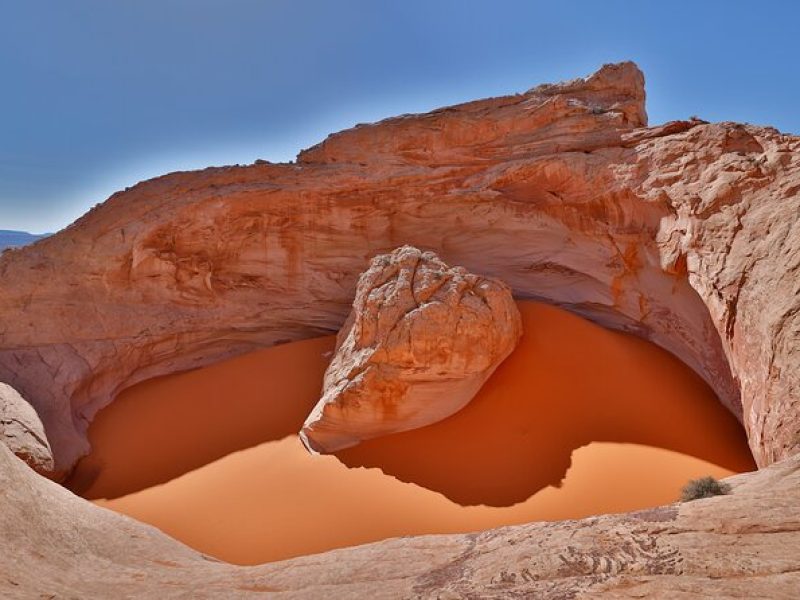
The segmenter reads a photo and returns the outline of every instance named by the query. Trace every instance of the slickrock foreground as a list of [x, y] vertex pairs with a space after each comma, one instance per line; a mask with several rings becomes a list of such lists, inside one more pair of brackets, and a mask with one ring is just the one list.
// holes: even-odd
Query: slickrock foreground
[[499, 281], [471, 274], [461, 267], [449, 267], [436, 254], [405, 245], [390, 253], [375, 257], [359, 279], [351, 312], [338, 336], [336, 351], [325, 375], [322, 397], [307, 419], [300, 434], [305, 446], [313, 451], [327, 453], [354, 445], [363, 440], [429, 425], [454, 414], [469, 402], [496, 368], [514, 349], [522, 333], [521, 317], [508, 287]]
[[14, 454], [26, 462], [31, 468], [44, 475], [51, 473], [54, 467], [53, 456], [42, 424], [34, 408], [20, 396], [18, 392], [8, 385], [0, 382], [0, 443], [4, 443]]
[[358, 275], [369, 257], [405, 244], [435, 250], [445, 261], [506, 282], [518, 298], [534, 298], [564, 306], [607, 326], [636, 333], [665, 347], [702, 375], [742, 421], [761, 471], [734, 478], [732, 495], [632, 514], [500, 529], [467, 536], [407, 538], [250, 569], [210, 561], [145, 526], [94, 507], [36, 474], [0, 444], [0, 590], [6, 598], [28, 598], [37, 594], [105, 598], [111, 588], [117, 595], [143, 597], [233, 597], [285, 591], [284, 597], [522, 597], [563, 598], [686, 597], [795, 598], [800, 587], [800, 343], [800, 138], [765, 127], [691, 120], [646, 128], [643, 76], [633, 63], [606, 66], [590, 77], [343, 131], [299, 155], [297, 163], [220, 168], [163, 176], [118, 193], [61, 233], [0, 257], [0, 375], [37, 409], [62, 474], [89, 450], [84, 432], [92, 417], [122, 389], [146, 378], [206, 364], [262, 346], [339, 330], [348, 314]]
[[4, 551], [0, 557], [0, 590], [3, 598], [71, 597], [98, 599], [117, 598], [278, 598], [395, 599], [618, 598], [772, 598], [794, 600], [800, 587], [800, 524], [800, 460], [795, 457], [758, 472], [726, 479], [733, 487], [731, 495], [632, 513], [569, 521], [507, 527], [474, 534], [403, 538], [253, 567], [235, 567], [198, 554], [155, 529], [86, 502], [44, 478], [31, 476], [31, 471], [0, 444], [0, 526]]

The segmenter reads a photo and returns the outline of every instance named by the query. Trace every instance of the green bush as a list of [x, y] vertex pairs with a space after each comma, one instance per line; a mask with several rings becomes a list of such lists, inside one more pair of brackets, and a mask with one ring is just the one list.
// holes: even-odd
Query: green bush
[[686, 502], [694, 500], [727, 494], [730, 490], [729, 486], [721, 482], [710, 476], [706, 476], [698, 479], [689, 481], [682, 490], [681, 497], [681, 501]]

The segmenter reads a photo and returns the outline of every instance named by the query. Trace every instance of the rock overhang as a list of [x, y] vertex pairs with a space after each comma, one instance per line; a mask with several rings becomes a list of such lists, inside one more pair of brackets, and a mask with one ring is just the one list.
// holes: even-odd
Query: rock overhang
[[[518, 544], [564, 558], [578, 570], [571, 574], [544, 559], [526, 566], [529, 576], [492, 573], [492, 556], [506, 562], [495, 546], [516, 534], [500, 531], [430, 542], [444, 558], [443, 563], [418, 565], [400, 543], [375, 545], [375, 552], [398, 559], [397, 573], [413, 573], [420, 591], [446, 587], [468, 592], [504, 589], [609, 593], [624, 583], [655, 593], [681, 581], [698, 589], [719, 591], [785, 589], [800, 562], [796, 532], [787, 526], [797, 505], [796, 454], [800, 441], [796, 259], [800, 254], [800, 140], [769, 128], [690, 121], [644, 129], [644, 90], [638, 70], [626, 65], [601, 69], [603, 76], [535, 88], [527, 94], [472, 103], [347, 131], [300, 155], [297, 164], [214, 169], [166, 176], [121, 192], [64, 231], [34, 246], [0, 257], [0, 307], [6, 317], [0, 335], [0, 378], [22, 392], [41, 416], [62, 474], [86, 450], [86, 422], [122, 388], [144, 378], [208, 363], [264, 345], [338, 329], [344, 321], [360, 268], [368, 257], [406, 242], [438, 250], [446, 260], [507, 281], [517, 295], [560, 304], [610, 327], [630, 331], [659, 343], [699, 372], [742, 420], [759, 465], [780, 464], [740, 478], [732, 496], [677, 510], [676, 523], [687, 535], [661, 543], [658, 532], [627, 515], [521, 529], [532, 534]], [[255, 576], [225, 565], [212, 565], [149, 529], [106, 514], [56, 488], [2, 453], [5, 488], [2, 529], [19, 548], [41, 547], [35, 576], [20, 562], [2, 564], [30, 589], [42, 588], [41, 572], [82, 536], [94, 540], [93, 579], [71, 578], [64, 590], [85, 590], [109, 575], [96, 564], [118, 564], [113, 581], [129, 590], [145, 590], [141, 572], [174, 583], [178, 576], [154, 565], [165, 552], [192, 570], [191, 583], [205, 578], [207, 590]], [[585, 585], [573, 580], [594, 555], [551, 533], [612, 532], [606, 542], [608, 553], [625, 552], [630, 542], [656, 550], [612, 563], [620, 567]], [[126, 557], [114, 553], [115, 533], [95, 540], [93, 518], [140, 540]], [[15, 520], [42, 501], [56, 518], [21, 535]], [[135, 278], [133, 250], [146, 252], [166, 265]], [[324, 569], [298, 560], [280, 566], [315, 580], [330, 580]], [[724, 518], [751, 543], [730, 545], [707, 531], [722, 527]], [[267, 565], [258, 572], [278, 589], [299, 589]], [[523, 165], [516, 188], [496, 183]], [[357, 563], [370, 548], [335, 553]], [[722, 550], [715, 564], [704, 559], [709, 545]], [[367, 589], [391, 587], [376, 574]], [[762, 539], [752, 531], [781, 532]]]

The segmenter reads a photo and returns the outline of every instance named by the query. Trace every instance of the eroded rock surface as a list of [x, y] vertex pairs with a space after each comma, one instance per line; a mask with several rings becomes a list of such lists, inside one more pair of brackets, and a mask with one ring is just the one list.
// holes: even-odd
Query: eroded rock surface
[[4, 443], [12, 452], [27, 463], [32, 468], [45, 476], [53, 472], [54, 464], [52, 453], [42, 424], [34, 408], [15, 390], [7, 384], [0, 382], [0, 442]]
[[500, 529], [473, 535], [401, 539], [254, 568], [237, 568], [204, 558], [148, 527], [98, 509], [37, 475], [0, 444], [0, 588], [4, 597], [107, 597], [109, 590], [133, 597], [235, 597], [283, 591], [283, 597], [584, 597], [797, 597], [800, 568], [800, 366], [800, 138], [765, 127], [693, 120], [645, 127], [643, 76], [632, 63], [607, 66], [588, 78], [359, 127], [334, 135], [290, 164], [219, 168], [164, 176], [120, 192], [61, 233], [0, 257], [0, 376], [32, 403], [45, 425], [59, 471], [66, 472], [88, 448], [84, 432], [93, 415], [125, 387], [143, 379], [209, 363], [262, 346], [339, 330], [349, 312], [358, 276], [368, 258], [406, 243], [434, 250], [445, 261], [506, 282], [518, 297], [545, 300], [661, 344], [701, 374], [743, 423], [761, 471], [735, 478], [732, 495], [639, 513]]
[[[771, 232], [772, 245], [797, 243], [795, 236], [783, 238], [796, 197], [780, 200], [798, 184], [797, 140], [766, 129], [743, 128], [775, 157], [759, 179], [741, 166], [760, 159], [761, 153], [741, 154], [724, 140], [742, 126], [688, 122], [645, 129], [643, 76], [632, 63], [607, 66], [588, 78], [535, 88], [519, 95], [477, 101], [417, 116], [404, 116], [338, 133], [301, 154], [296, 164], [219, 168], [163, 176], [117, 194], [59, 234], [0, 258], [0, 314], [8, 315], [0, 332], [0, 375], [35, 406], [47, 428], [58, 469], [65, 472], [88, 450], [85, 431], [94, 414], [123, 389], [143, 379], [203, 365], [277, 342], [339, 331], [350, 310], [358, 277], [370, 257], [406, 244], [433, 250], [445, 261], [506, 282], [517, 296], [556, 303], [610, 327], [641, 335], [670, 350], [703, 376], [753, 433], [750, 439], [775, 439], [775, 451], [753, 448], [761, 464], [787, 454], [794, 441], [779, 420], [758, 421], [750, 410], [754, 402], [776, 403], [798, 413], [800, 405], [776, 387], [766, 400], [754, 397], [769, 385], [783, 386], [775, 372], [747, 380], [739, 371], [735, 357], [764, 348], [756, 367], [769, 366], [771, 349], [761, 343], [747, 349], [727, 322], [733, 303], [739, 319], [775, 317], [762, 328], [780, 325], [772, 299], [735, 290], [755, 280], [732, 278], [751, 266], [752, 256], [725, 262], [725, 273], [712, 266], [725, 260], [733, 234], [742, 240]], [[767, 203], [784, 212], [778, 216], [765, 209], [759, 221], [735, 218], [751, 204]], [[790, 269], [791, 252], [773, 255], [771, 278]], [[708, 193], [724, 180], [731, 195], [718, 203]], [[792, 301], [778, 311], [791, 318]], [[740, 380], [751, 386], [740, 400]], [[790, 318], [783, 336], [798, 324]]]
[[406, 245], [390, 253], [376, 256], [359, 279], [351, 313], [338, 336], [335, 354], [325, 374], [322, 397], [304, 424], [300, 437], [311, 451], [328, 453], [354, 445], [363, 440], [420, 427], [439, 421], [455, 413], [468, 403], [495, 369], [515, 348], [522, 333], [521, 317], [508, 287], [500, 281], [469, 273], [462, 267], [449, 267], [435, 254]]

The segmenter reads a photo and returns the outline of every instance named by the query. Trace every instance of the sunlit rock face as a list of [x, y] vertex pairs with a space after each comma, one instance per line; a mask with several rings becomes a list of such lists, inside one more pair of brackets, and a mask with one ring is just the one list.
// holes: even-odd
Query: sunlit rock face
[[[296, 164], [217, 168], [163, 176], [118, 193], [65, 230], [34, 245], [0, 257], [0, 314], [7, 315], [0, 336], [0, 375], [35, 406], [46, 427], [59, 472], [67, 473], [88, 448], [86, 429], [93, 416], [121, 390], [144, 379], [204, 365], [273, 343], [339, 331], [350, 311], [358, 277], [371, 257], [406, 244], [435, 251], [444, 261], [505, 282], [519, 298], [539, 299], [565, 307], [609, 327], [634, 332], [668, 349], [703, 376], [729, 408], [753, 430], [752, 439], [769, 439], [779, 457], [787, 454], [793, 438], [779, 420], [758, 421], [750, 412], [754, 394], [767, 383], [763, 372], [753, 379], [730, 373], [740, 354], [756, 350], [727, 336], [725, 322], [740, 279], [730, 279], [754, 258], [726, 262], [724, 287], [715, 285], [713, 264], [726, 254], [723, 241], [735, 232], [733, 209], [772, 196], [794, 176], [794, 162], [773, 161], [766, 177], [755, 179], [730, 164], [744, 159], [723, 142], [731, 126], [687, 122], [645, 129], [643, 74], [631, 63], [605, 66], [588, 78], [538, 87], [519, 95], [477, 101], [421, 115], [400, 117], [338, 133], [300, 155]], [[767, 317], [760, 295], [739, 294], [737, 322]], [[739, 204], [698, 201], [723, 180], [742, 194]], [[777, 156], [793, 142], [767, 130], [752, 130]], [[784, 213], [770, 231], [773, 237], [792, 219]], [[774, 402], [786, 403], [775, 374]], [[737, 237], [749, 235], [751, 223], [744, 218]], [[757, 458], [767, 460], [765, 448], [754, 448]], [[783, 430], [761, 436], [763, 426]], [[740, 397], [740, 382], [750, 390]], [[755, 366], [771, 364], [767, 356]]]
[[798, 532], [800, 423], [800, 301], [800, 138], [767, 127], [691, 120], [646, 127], [643, 74], [631, 62], [605, 66], [590, 77], [354, 128], [335, 135], [287, 164], [228, 167], [167, 175], [118, 193], [60, 233], [0, 257], [0, 376], [34, 406], [46, 429], [58, 470], [65, 474], [88, 449], [86, 428], [98, 410], [136, 381], [208, 364], [264, 346], [339, 331], [350, 311], [359, 274], [370, 257], [407, 244], [435, 251], [444, 261], [505, 282], [517, 296], [557, 304], [609, 327], [632, 332], [663, 346], [700, 374], [744, 425], [758, 466], [769, 468], [737, 478], [731, 495], [648, 512], [420, 540], [411, 538], [245, 570], [211, 562], [149, 528], [96, 508], [39, 476], [0, 445], [0, 534], [14, 552], [0, 553], [0, 591], [8, 598], [55, 594], [83, 597], [178, 595], [181, 584], [209, 597], [281, 591], [311, 598], [328, 595], [367, 597], [468, 596], [692, 595], [782, 598], [800, 586], [800, 536]]
[[390, 253], [373, 258], [368, 268], [359, 278], [352, 310], [338, 337], [336, 352], [326, 372], [322, 397], [304, 424], [300, 437], [311, 451], [327, 453], [351, 446], [362, 440], [432, 424], [458, 411], [468, 403], [495, 369], [513, 350], [522, 334], [521, 318], [508, 287], [500, 281], [471, 274], [462, 267], [449, 267], [435, 254], [406, 245]]
[[15, 390], [7, 384], [0, 382], [0, 443], [4, 443], [14, 454], [26, 462], [32, 468], [45, 476], [53, 472], [54, 464], [52, 453], [42, 424], [34, 408]]

